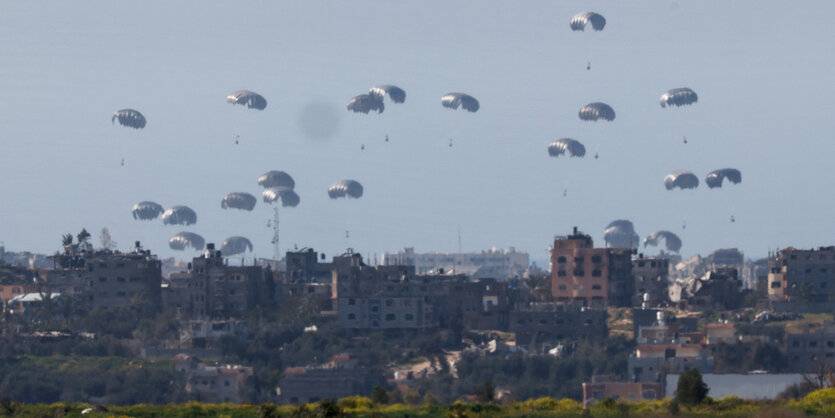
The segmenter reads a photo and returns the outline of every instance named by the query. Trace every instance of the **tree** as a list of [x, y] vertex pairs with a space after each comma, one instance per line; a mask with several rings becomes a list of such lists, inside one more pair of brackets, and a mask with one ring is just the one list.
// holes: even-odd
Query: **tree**
[[372, 395], [372, 402], [376, 405], [382, 405], [388, 403], [388, 395], [385, 389], [382, 386], [378, 385], [373, 388]]
[[704, 382], [700, 373], [697, 369], [692, 369], [685, 372], [680, 376], [675, 393], [675, 400], [684, 405], [691, 406], [701, 403], [706, 397], [709, 389]]
[[491, 381], [487, 381], [476, 389], [475, 393], [477, 400], [481, 403], [489, 403], [493, 401], [495, 395], [493, 386]]
[[73, 242], [73, 236], [71, 233], [67, 233], [62, 236], [62, 245], [65, 246], [71, 245]]
[[86, 228], [82, 228], [82, 230], [78, 233], [77, 238], [78, 243], [81, 244], [86, 243], [92, 235], [87, 231], [86, 232]]

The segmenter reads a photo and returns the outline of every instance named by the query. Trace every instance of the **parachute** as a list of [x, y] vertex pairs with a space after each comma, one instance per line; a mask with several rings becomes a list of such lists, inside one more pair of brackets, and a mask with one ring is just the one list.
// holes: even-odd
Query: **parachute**
[[741, 183], [741, 173], [739, 170], [731, 168], [725, 168], [712, 171], [707, 175], [705, 180], [709, 188], [714, 188], [721, 187], [724, 179], [726, 179], [735, 184]]
[[240, 192], [234, 192], [226, 195], [223, 199], [221, 203], [222, 208], [227, 209], [232, 208], [245, 210], [249, 211], [253, 210], [257, 200], [254, 196], [248, 193]]
[[639, 244], [640, 240], [639, 236], [635, 233], [633, 223], [627, 220], [616, 220], [611, 222], [604, 231], [604, 238], [607, 248], [637, 248]]
[[601, 102], [594, 102], [582, 107], [579, 112], [579, 119], [586, 121], [597, 121], [601, 119], [608, 121], [613, 121], [615, 118], [615, 112], [611, 106]]
[[396, 86], [392, 85], [379, 85], [372, 87], [369, 91], [369, 95], [378, 98], [379, 101], [383, 101], [383, 99], [387, 94], [394, 103], [401, 103], [405, 102], [406, 92], [402, 89]]
[[167, 225], [189, 225], [197, 223], [197, 215], [192, 209], [186, 206], [174, 206], [165, 211], [162, 216], [163, 223]]
[[232, 93], [227, 96], [227, 102], [237, 105], [244, 105], [251, 109], [263, 110], [267, 107], [267, 102], [265, 98], [259, 94], [248, 90], [240, 90]]
[[472, 96], [462, 93], [448, 93], [441, 98], [441, 102], [444, 107], [452, 109], [458, 109], [459, 107], [470, 112], [476, 112], [479, 110], [480, 106], [479, 102]]
[[666, 176], [664, 180], [665, 186], [667, 190], [672, 190], [676, 187], [683, 189], [693, 189], [698, 187], [699, 181], [697, 177], [691, 172], [684, 170], [678, 170]]
[[269, 171], [258, 177], [258, 184], [265, 188], [284, 187], [288, 188], [292, 190], [295, 186], [295, 182], [291, 176], [285, 172], [281, 171]]
[[198, 251], [202, 250], [205, 245], [205, 240], [198, 234], [183, 231], [175, 235], [169, 239], [169, 247], [173, 250], [183, 251], [188, 247], [191, 247]]
[[233, 255], [241, 254], [247, 252], [247, 251], [252, 252], [253, 246], [251, 242], [247, 238], [239, 236], [234, 236], [225, 240], [222, 245], [221, 249], [221, 253], [228, 256]]
[[155, 219], [165, 211], [162, 206], [154, 202], [148, 201], [143, 201], [134, 205], [132, 212], [134, 219], [143, 220], [151, 220]]
[[698, 102], [698, 95], [690, 88], [676, 88], [670, 90], [662, 95], [660, 99], [660, 104], [662, 108], [669, 106], [679, 106], [688, 105]]
[[584, 31], [586, 27], [590, 24], [595, 31], [602, 31], [606, 24], [606, 19], [600, 14], [593, 12], [582, 12], [575, 15], [570, 21], [570, 26], [573, 31]]
[[568, 150], [570, 157], [583, 157], [586, 151], [584, 145], [578, 141], [570, 138], [561, 138], [549, 144], [548, 149], [549, 155], [553, 157], [564, 155]]
[[122, 109], [115, 112], [114, 113], [111, 119], [113, 124], [118, 119], [120, 125], [136, 129], [143, 129], [146, 124], [146, 119], [139, 111], [132, 109]]
[[332, 184], [328, 190], [328, 194], [331, 199], [335, 199], [344, 197], [351, 198], [360, 198], [363, 194], [363, 186], [359, 182], [352, 180], [345, 180]]
[[645, 247], [649, 245], [655, 246], [659, 245], [660, 240], [664, 239], [667, 250], [675, 252], [679, 252], [682, 245], [681, 239], [675, 234], [669, 231], [660, 230], [653, 233], [646, 237], [643, 242]]
[[263, 201], [266, 203], [272, 203], [280, 199], [283, 207], [296, 207], [300, 202], [300, 197], [291, 189], [287, 187], [283, 187], [279, 186], [279, 187], [268, 188], [262, 192]]
[[367, 114], [372, 111], [376, 111], [381, 114], [385, 109], [384, 103], [381, 97], [374, 94], [363, 94], [353, 97], [347, 104], [347, 110], [356, 113], [362, 113]]

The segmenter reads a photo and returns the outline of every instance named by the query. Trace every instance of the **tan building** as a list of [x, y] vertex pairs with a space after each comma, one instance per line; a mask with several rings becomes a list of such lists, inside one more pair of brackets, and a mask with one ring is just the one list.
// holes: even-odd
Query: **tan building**
[[573, 235], [555, 238], [554, 245], [551, 254], [552, 296], [559, 302], [570, 302], [593, 307], [620, 306], [631, 306], [634, 286], [631, 273], [632, 263], [631, 258], [632, 250], [628, 248], [595, 248], [591, 236], [580, 233], [575, 226]]
[[247, 378], [253, 375], [253, 368], [235, 365], [212, 366], [201, 362], [196, 358], [182, 354], [174, 357], [175, 370], [185, 373], [186, 377], [186, 391], [192, 399], [207, 403], [242, 403], [241, 390], [244, 386]]
[[664, 395], [664, 387], [663, 383], [651, 382], [631, 382], [602, 381], [597, 376], [593, 376], [593, 383], [588, 383], [584, 382], [582, 385], [583, 389], [583, 405], [586, 407], [607, 398], [617, 400], [624, 400], [632, 402], [659, 400], [663, 399]]

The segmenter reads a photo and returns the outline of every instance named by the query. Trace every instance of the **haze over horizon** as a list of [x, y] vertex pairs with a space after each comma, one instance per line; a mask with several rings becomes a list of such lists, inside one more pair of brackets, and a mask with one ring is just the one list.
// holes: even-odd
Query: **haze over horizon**
[[[568, 1], [480, 2], [477, 8], [462, 2], [366, 2], [111, 2], [5, 2], [0, 5], [0, 138], [4, 204], [0, 206], [0, 239], [10, 251], [56, 252], [62, 234], [87, 228], [96, 244], [99, 230], [107, 226], [123, 251], [137, 239], [159, 256], [187, 259], [198, 253], [170, 251], [167, 239], [184, 229], [218, 244], [231, 235], [248, 236], [258, 257], [272, 257], [271, 207], [261, 201], [257, 177], [270, 169], [291, 173], [302, 202], [295, 208], [280, 208], [282, 252], [298, 244], [333, 256], [351, 247], [365, 255], [414, 247], [419, 252], [457, 252], [459, 231], [464, 252], [512, 246], [540, 261], [555, 235], [567, 235], [575, 225], [603, 246], [603, 229], [614, 219], [630, 219], [641, 239], [656, 230], [670, 230], [682, 237], [682, 257], [736, 246], [755, 259], [778, 247], [807, 248], [832, 245], [835, 235], [832, 118], [835, 94], [833, 2], [807, 1], [799, 26], [796, 3], [781, 1], [686, 1], [658, 2]], [[346, 112], [345, 102], [376, 84], [394, 83], [407, 91], [406, 101], [368, 115]], [[184, 204], [197, 211], [198, 223], [185, 227], [132, 219], [131, 206], [148, 199], [167, 207]], [[602, 13], [608, 21], [603, 32], [572, 32], [567, 22], [585, 9]], [[688, 86], [699, 94], [698, 104], [662, 109], [657, 100], [668, 89]], [[618, 114], [613, 122], [583, 122], [576, 115], [581, 106], [598, 101], [609, 103]], [[568, 136], [586, 144], [585, 158], [548, 157], [547, 144]], [[742, 170], [742, 183], [711, 190], [703, 182], [707, 172], [727, 166]], [[327, 187], [342, 179], [357, 179], [366, 190], [359, 200], [329, 200]], [[228, 104], [225, 96], [241, 88], [261, 93], [269, 103], [263, 112]], [[476, 114], [441, 107], [442, 94], [461, 91], [475, 96], [482, 106]], [[693, 171], [702, 182], [696, 190], [665, 190], [663, 177], [679, 168]], [[147, 117], [147, 127], [137, 131], [109, 123], [113, 111], [135, 107]], [[222, 196], [240, 190], [260, 197], [253, 212], [220, 209]]]

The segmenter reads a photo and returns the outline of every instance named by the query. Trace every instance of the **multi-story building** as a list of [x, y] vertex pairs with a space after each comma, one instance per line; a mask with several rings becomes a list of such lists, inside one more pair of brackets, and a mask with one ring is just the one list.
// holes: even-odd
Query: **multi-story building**
[[771, 299], [804, 302], [829, 302], [835, 300], [832, 296], [835, 291], [835, 246], [821, 247], [816, 250], [803, 250], [788, 248], [770, 256], [768, 262], [768, 294]]
[[617, 381], [608, 376], [592, 376], [592, 383], [582, 382], [583, 396], [583, 402], [584, 408], [604, 399], [623, 400], [633, 402], [659, 400], [663, 399], [664, 395], [664, 384], [659, 382], [627, 382]]
[[572, 304], [546, 303], [530, 304], [519, 310], [510, 311], [510, 322], [509, 331], [514, 333], [517, 346], [547, 339], [572, 339], [596, 337], [605, 337], [608, 333], [607, 320], [607, 312], [602, 309], [595, 309], [585, 308]]
[[174, 357], [175, 370], [182, 372], [186, 375], [186, 391], [192, 399], [207, 403], [242, 403], [241, 390], [244, 386], [247, 378], [253, 375], [253, 368], [235, 365], [226, 365], [214, 366], [203, 363], [196, 358], [182, 354]]
[[77, 300], [83, 301], [92, 309], [114, 309], [130, 307], [138, 308], [142, 312], [149, 315], [161, 309], [161, 272], [160, 261], [147, 250], [143, 250], [138, 241], [134, 250], [128, 253], [113, 252], [108, 250], [90, 251], [80, 251], [78, 245], [65, 245], [65, 253], [52, 256], [55, 268], [46, 272], [45, 287], [47, 291], [73, 297]]
[[285, 369], [276, 391], [279, 397], [278, 402], [282, 404], [294, 404], [316, 402], [325, 399], [338, 399], [354, 395], [370, 396], [372, 389], [382, 379], [375, 379], [369, 369], [357, 366], [356, 360], [348, 354], [340, 354], [332, 357], [331, 362], [321, 367], [302, 367]]
[[20, 295], [37, 292], [41, 287], [33, 270], [9, 265], [4, 265], [0, 260], [0, 309], [4, 305], [11, 299]]
[[274, 290], [271, 285], [271, 271], [258, 265], [243, 266], [231, 266], [227, 264], [220, 251], [215, 250], [214, 244], [208, 243], [206, 252], [189, 263], [187, 272], [171, 273], [165, 290], [166, 308], [174, 310], [184, 319], [199, 319], [210, 318], [217, 319], [242, 318], [248, 310], [259, 304], [265, 303], [271, 306], [274, 302]]
[[290, 251], [286, 252], [285, 263], [285, 276], [283, 281], [286, 283], [308, 283], [312, 282], [321, 283], [330, 283], [332, 279], [333, 263], [324, 262], [324, 254], [322, 254], [322, 261], [320, 261], [318, 253], [312, 249], [308, 248], [298, 251]]
[[580, 233], [575, 226], [573, 234], [566, 237], [556, 237], [551, 254], [552, 296], [559, 302], [569, 302], [594, 307], [617, 306], [631, 306], [634, 291], [634, 284], [631, 271], [632, 265], [631, 259], [632, 249], [626, 248], [594, 248], [591, 236]]
[[334, 259], [334, 296], [337, 301], [339, 327], [361, 329], [422, 329], [439, 327], [443, 329], [507, 329], [510, 309], [516, 291], [510, 288], [504, 283], [493, 280], [468, 281], [465, 276], [437, 276], [415, 275], [414, 266], [400, 265], [368, 266], [363, 263], [360, 254], [348, 253]]
[[741, 282], [738, 278], [738, 271], [733, 267], [718, 268], [714, 271], [710, 271], [699, 277], [691, 277], [687, 279], [678, 279], [667, 288], [670, 301], [680, 309], [697, 311], [702, 310], [727, 310], [739, 308], [744, 297], [741, 287]]
[[382, 261], [383, 266], [396, 265], [413, 265], [418, 274], [464, 274], [474, 279], [490, 278], [502, 280], [522, 277], [529, 264], [529, 255], [524, 252], [518, 252], [515, 248], [511, 247], [507, 249], [492, 249], [485, 251], [469, 253], [415, 253], [414, 248], [406, 248], [402, 251], [383, 254]]
[[657, 307], [665, 304], [669, 301], [668, 296], [668, 284], [669, 260], [663, 257], [643, 257], [642, 253], [636, 258], [632, 258], [632, 274], [634, 278], [634, 286], [635, 292], [632, 298], [632, 306], [641, 306], [645, 301], [649, 307]]
[[686, 333], [680, 334], [672, 329], [681, 329], [682, 323], [677, 323], [675, 328], [667, 325], [663, 312], [657, 310], [657, 320], [650, 326], [641, 326], [636, 339], [638, 343], [635, 352], [628, 358], [628, 380], [632, 382], [663, 382], [665, 374], [672, 373], [680, 373], [694, 368], [703, 373], [712, 372], [714, 368], [714, 361], [702, 344], [704, 334], [696, 333]]
[[786, 355], [791, 371], [804, 373], [813, 371], [821, 366], [828, 367], [835, 367], [835, 326], [830, 325], [816, 332], [796, 333], [787, 333]]

